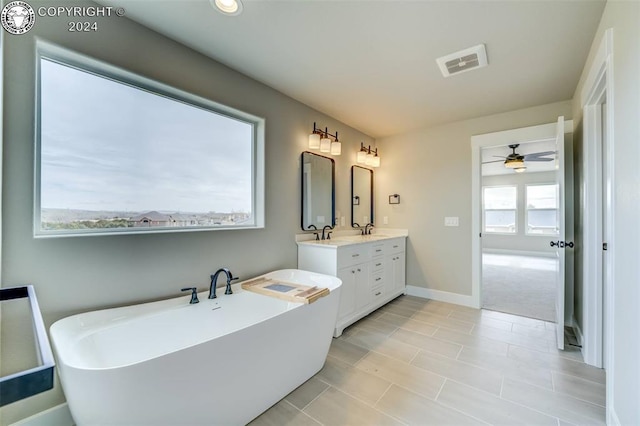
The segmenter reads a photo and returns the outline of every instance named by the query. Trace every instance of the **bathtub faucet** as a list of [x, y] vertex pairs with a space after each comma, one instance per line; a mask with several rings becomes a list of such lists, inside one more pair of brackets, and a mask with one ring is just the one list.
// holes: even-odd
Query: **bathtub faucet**
[[227, 282], [226, 287], [225, 294], [232, 294], [231, 285], [231, 281], [234, 281], [238, 279], [238, 277], [233, 277], [231, 271], [227, 268], [219, 268], [211, 277], [210, 292], [208, 298], [212, 299], [216, 298], [216, 287], [218, 276], [222, 271], [227, 277]]

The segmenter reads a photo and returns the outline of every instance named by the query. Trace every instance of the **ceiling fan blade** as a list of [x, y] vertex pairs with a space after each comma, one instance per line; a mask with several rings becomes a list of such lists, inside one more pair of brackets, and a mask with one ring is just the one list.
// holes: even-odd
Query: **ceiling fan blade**
[[504, 160], [495, 160], [491, 161], [484, 162], [481, 164], [487, 164], [491, 163], [504, 162]]
[[504, 156], [493, 155], [493, 157], [501, 158], [505, 159], [508, 157]]
[[531, 158], [540, 157], [550, 155], [555, 155], [556, 153], [556, 151], [547, 151], [543, 152], [539, 152], [527, 154], [524, 155], [525, 159], [525, 160]]
[[556, 159], [552, 158], [538, 157], [534, 157], [532, 158], [525, 158], [525, 161], [530, 162], [544, 162], [553, 161]]

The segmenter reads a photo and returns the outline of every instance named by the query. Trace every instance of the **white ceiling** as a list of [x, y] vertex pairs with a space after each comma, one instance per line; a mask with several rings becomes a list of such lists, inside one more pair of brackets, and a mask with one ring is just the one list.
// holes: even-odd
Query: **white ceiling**
[[[225, 16], [212, 9], [208, 0], [100, 0], [106, 4], [126, 8], [126, 16], [276, 89], [373, 137], [382, 137], [422, 127], [571, 99], [578, 81], [605, 4], [605, 0], [542, 0], [536, 1], [504, 0], [500, 1], [366, 0], [243, 0], [244, 10], [238, 17]], [[490, 66], [443, 79], [435, 58], [481, 43], [486, 45]]]

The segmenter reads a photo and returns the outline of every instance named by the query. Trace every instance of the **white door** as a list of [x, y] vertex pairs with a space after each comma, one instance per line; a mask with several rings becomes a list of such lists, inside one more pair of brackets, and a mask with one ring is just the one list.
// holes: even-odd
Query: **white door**
[[608, 249], [607, 245], [610, 240], [609, 217], [609, 211], [611, 204], [611, 195], [609, 165], [607, 141], [607, 116], [606, 118], [607, 107], [606, 100], [601, 106], [601, 127], [602, 131], [601, 138], [601, 158], [602, 170], [601, 174], [602, 188], [602, 195], [601, 199], [602, 209], [602, 268], [602, 322], [600, 326], [602, 327], [602, 367], [606, 369], [607, 363], [607, 349], [608, 345], [607, 324], [608, 313], [607, 308], [608, 304], [607, 295], [607, 290], [610, 285], [610, 279], [609, 274], [611, 270], [607, 248]]
[[551, 246], [555, 247], [558, 263], [556, 284], [557, 288], [556, 302], [557, 342], [558, 349], [564, 350], [564, 317], [565, 295], [565, 191], [564, 158], [564, 116], [558, 118], [556, 133], [556, 149], [557, 153], [556, 157], [557, 165], [556, 179], [557, 187], [557, 205], [558, 209], [557, 222], [558, 235], [556, 240], [551, 242]]

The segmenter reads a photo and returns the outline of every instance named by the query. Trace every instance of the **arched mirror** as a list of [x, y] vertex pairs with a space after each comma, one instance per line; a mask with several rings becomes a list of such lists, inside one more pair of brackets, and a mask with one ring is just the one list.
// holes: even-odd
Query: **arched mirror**
[[335, 164], [333, 159], [305, 151], [301, 156], [301, 184], [302, 192], [301, 225], [303, 230], [321, 229], [327, 225], [334, 227], [335, 207]]
[[351, 196], [352, 200], [351, 217], [352, 227], [364, 227], [369, 223], [373, 224], [373, 171], [366, 168], [354, 165], [351, 169]]

